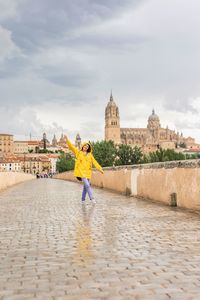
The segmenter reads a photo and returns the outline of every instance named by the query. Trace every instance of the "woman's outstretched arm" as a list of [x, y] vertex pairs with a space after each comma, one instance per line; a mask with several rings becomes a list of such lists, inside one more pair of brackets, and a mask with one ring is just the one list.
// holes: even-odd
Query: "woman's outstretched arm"
[[77, 157], [79, 150], [70, 142], [68, 138], [67, 137], [67, 141], [66, 142], [69, 148], [75, 155]]
[[100, 171], [103, 175], [103, 170], [99, 163], [95, 160], [94, 156], [92, 154], [92, 163], [98, 171]]

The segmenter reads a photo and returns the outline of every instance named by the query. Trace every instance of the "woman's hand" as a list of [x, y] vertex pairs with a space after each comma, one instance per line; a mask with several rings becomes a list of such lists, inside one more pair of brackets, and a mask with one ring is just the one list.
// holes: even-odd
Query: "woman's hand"
[[104, 171], [103, 170], [99, 171], [102, 173], [100, 174], [104, 174]]

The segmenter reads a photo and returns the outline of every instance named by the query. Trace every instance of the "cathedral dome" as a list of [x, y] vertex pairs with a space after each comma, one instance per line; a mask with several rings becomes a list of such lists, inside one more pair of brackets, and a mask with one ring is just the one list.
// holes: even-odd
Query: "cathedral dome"
[[151, 121], [158, 121], [159, 122], [160, 121], [158, 115], [155, 114], [155, 110], [153, 108], [152, 113], [151, 115], [150, 115], [148, 120]]

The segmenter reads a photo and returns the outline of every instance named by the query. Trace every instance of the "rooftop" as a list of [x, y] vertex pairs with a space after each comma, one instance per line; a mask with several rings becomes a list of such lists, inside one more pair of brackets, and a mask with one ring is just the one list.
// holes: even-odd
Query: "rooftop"
[[12, 134], [8, 134], [0, 133], [0, 136], [14, 136]]

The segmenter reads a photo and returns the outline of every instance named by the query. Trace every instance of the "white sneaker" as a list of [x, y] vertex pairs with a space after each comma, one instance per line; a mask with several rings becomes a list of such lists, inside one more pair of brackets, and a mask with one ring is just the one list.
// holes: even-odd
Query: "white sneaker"
[[96, 204], [96, 203], [95, 199], [93, 199], [91, 200], [92, 204]]

